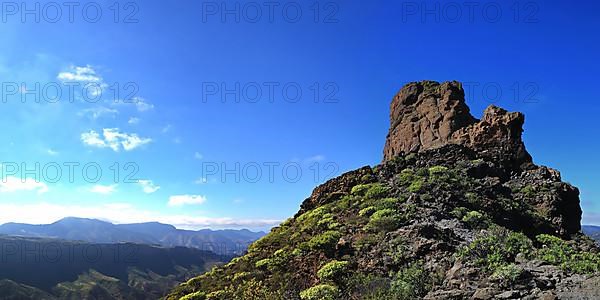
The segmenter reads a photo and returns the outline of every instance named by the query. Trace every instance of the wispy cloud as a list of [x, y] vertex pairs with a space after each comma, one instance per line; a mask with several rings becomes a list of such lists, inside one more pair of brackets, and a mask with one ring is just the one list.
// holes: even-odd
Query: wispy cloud
[[204, 203], [207, 200], [205, 196], [199, 195], [175, 195], [169, 197], [168, 205], [171, 206], [176, 206], [200, 204]]
[[132, 102], [134, 102], [136, 107], [138, 111], [142, 112], [150, 110], [154, 108], [154, 105], [146, 101], [147, 100], [143, 98], [138, 96], [139, 97], [134, 97], [132, 100]]
[[57, 77], [60, 80], [64, 82], [95, 82], [99, 83], [103, 81], [102, 77], [98, 75], [94, 68], [89, 65], [84, 66], [70, 66], [67, 71], [60, 72]]
[[198, 160], [200, 160], [204, 157], [203, 156], [201, 153], [197, 152], [194, 153], [194, 158]]
[[81, 141], [86, 145], [99, 148], [110, 148], [117, 153], [121, 148], [126, 151], [130, 151], [149, 143], [153, 140], [149, 138], [142, 138], [134, 133], [130, 134], [128, 133], [120, 132], [118, 128], [104, 128], [101, 135], [93, 130], [81, 134]]
[[101, 185], [97, 184], [99, 185], [95, 185], [90, 188], [90, 192], [99, 194], [108, 195], [113, 193], [116, 192], [117, 184], [109, 185]]
[[8, 176], [0, 179], [0, 192], [7, 192], [7, 193], [23, 191], [37, 191], [38, 194], [44, 193], [48, 191], [48, 186], [43, 182], [37, 181], [32, 178], [27, 178], [23, 179], [16, 177], [12, 176]]
[[50, 148], [48, 148], [47, 150], [46, 148], [46, 153], [51, 156], [55, 156], [59, 154], [59, 152], [54, 150]]
[[170, 131], [172, 127], [172, 125], [170, 124], [168, 124], [162, 128], [161, 131], [162, 133], [166, 133]]
[[195, 180], [194, 181], [195, 184], [206, 184], [208, 183], [208, 179], [205, 177], [201, 177]]
[[138, 180], [138, 184], [142, 187], [143, 192], [148, 194], [153, 193], [159, 190], [160, 188], [161, 187], [153, 183], [153, 181], [149, 180]]
[[138, 124], [140, 121], [140, 119], [136, 117], [132, 117], [128, 120], [128, 124], [133, 125]]
[[88, 116], [90, 119], [95, 120], [103, 116], [113, 117], [114, 118], [118, 113], [117, 109], [113, 109], [104, 107], [99, 106], [101, 107], [97, 107], [85, 109], [81, 110], [78, 114], [80, 116]]
[[85, 84], [93, 84], [93, 88], [86, 88], [87, 92], [92, 96], [99, 96], [108, 86], [100, 75], [96, 71], [92, 66], [88, 65], [84, 66], [71, 66], [65, 71], [61, 72], [57, 75], [57, 79], [64, 83], [69, 82], [77, 82]]
[[325, 160], [325, 156], [320, 154], [316, 155], [313, 156], [309, 157], [308, 157], [303, 160], [303, 162], [307, 164], [317, 162], [321, 162]]

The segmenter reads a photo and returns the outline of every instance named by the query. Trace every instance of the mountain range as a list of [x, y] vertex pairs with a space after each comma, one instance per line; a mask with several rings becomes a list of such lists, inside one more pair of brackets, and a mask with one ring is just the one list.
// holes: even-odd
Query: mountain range
[[216, 265], [229, 261], [232, 257], [219, 255], [212, 252], [182, 247], [167, 248], [142, 244], [124, 243], [104, 244], [62, 240], [56, 239], [0, 236], [0, 299], [157, 299], [165, 295], [174, 286], [206, 271]]
[[247, 229], [237, 230], [214, 230], [206, 229], [194, 231], [177, 229], [173, 226], [156, 222], [125, 224], [115, 224], [95, 219], [68, 217], [50, 224], [36, 225], [17, 223], [7, 223], [0, 226], [0, 234], [12, 236], [55, 238], [76, 241], [84, 241], [94, 243], [120, 243], [125, 242], [158, 245], [165, 247], [174, 247], [178, 246], [187, 247], [210, 251], [224, 255], [238, 255], [244, 252], [250, 243], [266, 234], [262, 232], [253, 232]]
[[582, 225], [582, 232], [590, 237], [596, 241], [596, 243], [600, 245], [600, 226], [588, 225]]

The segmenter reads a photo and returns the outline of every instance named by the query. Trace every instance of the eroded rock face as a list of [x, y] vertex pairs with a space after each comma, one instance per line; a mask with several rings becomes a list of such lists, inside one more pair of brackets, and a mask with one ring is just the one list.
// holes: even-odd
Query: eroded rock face
[[[560, 173], [552, 169], [535, 165], [522, 140], [523, 125], [525, 120], [524, 114], [517, 112], [509, 112], [492, 104], [484, 112], [481, 120], [474, 118], [465, 102], [465, 95], [461, 83], [456, 81], [440, 83], [432, 81], [423, 81], [406, 84], [393, 99], [391, 106], [390, 120], [391, 124], [384, 148], [384, 162], [390, 161], [399, 155], [414, 152], [420, 153], [438, 150], [449, 145], [457, 145], [473, 150], [473, 158], [482, 159], [494, 165], [492, 169], [472, 170], [486, 176], [496, 176], [517, 185], [528, 188], [552, 191], [545, 194], [541, 192], [535, 198], [519, 200], [530, 202], [552, 222], [557, 234], [568, 235], [580, 231], [581, 212], [578, 189], [561, 181]], [[491, 170], [495, 170], [496, 174], [490, 174]]]
[[465, 102], [462, 84], [456, 81], [440, 83], [429, 81], [424, 81], [406, 84], [394, 98], [391, 105], [391, 126], [386, 141], [384, 152], [384, 161], [390, 160], [401, 153], [418, 152], [441, 147], [448, 144], [457, 144], [465, 146], [477, 151], [482, 156], [501, 162], [511, 168], [529, 164], [533, 161], [526, 150], [521, 138], [524, 115], [517, 112], [508, 112], [503, 109], [492, 105], [485, 110], [482, 119], [478, 120], [471, 115], [468, 107]]

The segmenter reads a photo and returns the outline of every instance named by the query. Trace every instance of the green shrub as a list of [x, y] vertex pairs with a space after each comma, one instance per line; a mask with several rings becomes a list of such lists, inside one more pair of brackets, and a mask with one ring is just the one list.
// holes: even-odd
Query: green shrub
[[566, 269], [572, 272], [579, 274], [591, 274], [595, 273], [600, 272], [600, 256], [596, 253], [583, 252], [579, 252], [574, 254], [570, 257], [570, 261], [566, 265]]
[[582, 274], [588, 274], [598, 272], [600, 271], [600, 255], [593, 253], [577, 251], [565, 241], [555, 236], [544, 234], [536, 236], [537, 241], [542, 244], [542, 248], [537, 250], [536, 255], [538, 258], [551, 264], [561, 266], [566, 271]]
[[347, 261], [341, 261], [333, 260], [322, 267], [318, 270], [317, 275], [320, 280], [324, 281], [328, 280], [333, 281], [340, 278], [345, 275], [349, 264]]
[[272, 260], [268, 258], [259, 260], [255, 263], [255, 267], [260, 269], [261, 268], [268, 268], [270, 264], [271, 266]]
[[333, 215], [331, 213], [327, 213], [323, 215], [322, 215], [321, 219], [317, 222], [317, 226], [321, 228], [329, 228], [330, 223], [334, 223]]
[[339, 289], [335, 286], [327, 284], [320, 284], [300, 292], [300, 298], [303, 300], [334, 300], [338, 298], [339, 293]]
[[523, 272], [523, 269], [519, 267], [514, 264], [509, 264], [507, 265], [501, 266], [496, 269], [492, 275], [491, 278], [496, 280], [500, 280], [504, 282], [505, 283], [513, 283], [520, 277]]
[[458, 219], [461, 219], [467, 214], [468, 210], [467, 208], [463, 207], [457, 207], [452, 210], [451, 215]]
[[228, 292], [224, 290], [218, 290], [220, 291], [215, 291], [210, 293], [206, 295], [206, 300], [218, 300], [231, 298]]
[[415, 177], [413, 169], [408, 168], [401, 171], [398, 177], [401, 185], [406, 185], [411, 184]]
[[406, 242], [401, 236], [397, 236], [391, 240], [387, 243], [388, 247], [385, 252], [386, 256], [390, 257], [395, 264], [401, 264], [405, 262], [407, 257], [406, 258], [407, 249]]
[[256, 241], [249, 245], [248, 250], [249, 253], [255, 252], [259, 252], [268, 249], [272, 249], [274, 250], [279, 248], [288, 241], [289, 237], [288, 228], [276, 228], [268, 234], [262, 237]]
[[420, 177], [425, 177], [429, 175], [429, 169], [427, 168], [420, 168], [416, 170], [415, 174]]
[[300, 256], [304, 254], [304, 251], [303, 250], [299, 248], [295, 248], [292, 252], [292, 254], [291, 252], [292, 256]]
[[337, 243], [341, 237], [341, 233], [331, 230], [315, 236], [308, 241], [308, 247], [313, 250], [319, 250], [328, 251], [334, 249]]
[[431, 279], [428, 272], [424, 270], [421, 263], [414, 263], [398, 272], [391, 283], [390, 288], [390, 295], [385, 299], [416, 299], [421, 297], [428, 292], [431, 287]]
[[360, 236], [354, 241], [353, 246], [358, 250], [364, 250], [364, 249], [376, 244], [380, 242], [382, 238], [381, 236], [374, 234], [367, 234]]
[[[332, 204], [327, 204], [322, 206], [321, 206], [307, 212], [301, 215], [296, 219], [297, 223], [300, 227], [300, 232], [313, 232], [316, 228], [321, 227], [317, 224], [324, 219], [324, 217], [331, 216], [330, 211]], [[290, 236], [285, 236], [286, 241]]]
[[364, 195], [365, 193], [369, 188], [371, 184], [359, 184], [353, 187], [352, 186], [351, 193], [353, 195]]
[[467, 192], [466, 194], [465, 192], [465, 197], [468, 203], [475, 205], [479, 204], [479, 199], [477, 195], [477, 194], [471, 192]]
[[423, 187], [424, 183], [424, 179], [420, 177], [418, 177], [409, 185], [408, 190], [409, 192], [416, 193], [420, 191]]
[[278, 250], [269, 258], [262, 259], [255, 262], [255, 267], [261, 269], [267, 269], [272, 272], [276, 272], [285, 266], [289, 261], [292, 255], [288, 250], [291, 249], [286, 247]]
[[374, 183], [376, 184], [371, 184], [371, 185], [368, 189], [365, 194], [365, 197], [369, 199], [379, 199], [385, 197], [388, 191], [388, 188], [378, 183]]
[[190, 294], [186, 295], [180, 298], [180, 300], [205, 300], [206, 298], [206, 294], [200, 291]]
[[372, 215], [376, 210], [377, 209], [373, 206], [371, 206], [364, 208], [359, 211], [359, 215], [363, 217], [368, 217]]
[[532, 197], [536, 195], [536, 193], [535, 188], [531, 185], [527, 185], [521, 189], [521, 193], [525, 194], [525, 196], [530, 197]]
[[536, 236], [536, 240], [542, 244], [542, 248], [537, 251], [537, 256], [541, 259], [547, 262], [555, 265], [559, 265], [569, 260], [570, 257], [573, 253], [572, 248], [568, 246], [566, 242], [559, 238], [551, 235], [545, 234], [541, 234]]
[[458, 256], [464, 259], [472, 260], [476, 265], [484, 268], [485, 270], [493, 272], [502, 267], [514, 262], [517, 254], [521, 253], [527, 256], [530, 254], [533, 247], [531, 240], [521, 233], [514, 232], [504, 228], [498, 227], [494, 227], [484, 235], [477, 238], [467, 246], [458, 252]]
[[377, 211], [371, 215], [367, 228], [382, 231], [390, 231], [398, 228], [402, 220], [400, 216], [395, 210], [391, 209], [383, 209]]
[[249, 272], [237, 272], [239, 273], [235, 273], [233, 277], [233, 281], [239, 281], [244, 280], [250, 277], [251, 277], [252, 274]]
[[443, 174], [448, 170], [448, 168], [444, 166], [433, 166], [428, 169], [430, 177], [431, 176], [433, 176]]
[[477, 211], [469, 211], [463, 216], [462, 221], [468, 224], [470, 227], [475, 228], [481, 228], [486, 227], [488, 223], [488, 219], [485, 216], [485, 215]]

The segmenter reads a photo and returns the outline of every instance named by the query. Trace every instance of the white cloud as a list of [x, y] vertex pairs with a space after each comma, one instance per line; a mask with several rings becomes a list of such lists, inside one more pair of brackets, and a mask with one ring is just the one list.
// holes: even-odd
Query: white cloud
[[23, 180], [20, 178], [12, 176], [7, 176], [0, 179], [0, 192], [6, 192], [31, 191], [37, 191], [38, 194], [44, 193], [48, 191], [47, 185], [43, 182], [37, 181], [31, 178], [26, 178]]
[[153, 140], [149, 138], [141, 138], [135, 133], [131, 134], [120, 132], [118, 128], [104, 128], [102, 135], [93, 130], [81, 134], [81, 140], [85, 145], [101, 148], [110, 148], [117, 153], [122, 147], [125, 151], [129, 151], [151, 142]]
[[150, 103], [147, 102], [144, 98], [140, 97], [135, 97], [131, 100], [135, 103], [135, 105], [138, 111], [142, 112], [153, 109], [154, 107], [154, 105]]
[[196, 184], [206, 184], [208, 183], [208, 179], [204, 177], [201, 177], [197, 179], [193, 182]]
[[101, 147], [107, 147], [106, 143], [105, 142], [100, 136], [98, 133], [92, 130], [86, 133], [82, 133], [81, 135], [81, 139], [83, 143], [90, 146]]
[[63, 82], [79, 82], [83, 84], [82, 89], [84, 86], [86, 91], [90, 96], [95, 97], [100, 96], [102, 93], [108, 86], [100, 75], [96, 71], [92, 66], [88, 65], [84, 66], [70, 66], [67, 71], [61, 72], [57, 75], [57, 79], [61, 80]]
[[227, 217], [222, 217], [216, 218], [185, 215], [170, 215], [144, 210], [137, 209], [133, 206], [127, 203], [114, 203], [99, 205], [88, 206], [61, 204], [56, 204], [41, 202], [39, 203], [20, 204], [6, 203], [0, 203], [0, 223], [13, 222], [18, 222], [34, 224], [48, 224], [65, 217], [70, 217], [93, 218], [107, 221], [118, 224], [146, 222], [150, 222], [155, 221], [167, 224], [171, 224], [181, 229], [190, 229], [194, 230], [204, 228], [262, 228], [274, 226], [280, 223], [282, 220], [270, 219], [239, 219]]
[[160, 189], [160, 186], [156, 185], [150, 180], [138, 180], [138, 184], [142, 187], [143, 192], [148, 194], [153, 193]]
[[180, 206], [184, 205], [201, 204], [205, 202], [207, 200], [205, 196], [199, 195], [175, 195], [169, 197], [168, 205], [171, 206]]
[[114, 118], [117, 113], [118, 115], [118, 111], [116, 109], [112, 109], [104, 107], [96, 107], [94, 108], [90, 108], [82, 110], [77, 114], [80, 116], [87, 116], [91, 119], [95, 120], [105, 115]]
[[204, 157], [203, 156], [201, 153], [197, 152], [194, 153], [194, 158], [198, 160], [200, 160]]
[[76, 66], [70, 66], [68, 71], [60, 72], [57, 77], [60, 80], [64, 82], [72, 82], [76, 81], [85, 82], [96, 82], [101, 83], [103, 80], [90, 65], [87, 65], [82, 67]]
[[135, 117], [131, 117], [128, 121], [128, 124], [133, 125], [138, 124], [140, 121], [140, 119]]
[[90, 190], [90, 192], [95, 193], [106, 195], [107, 195], [111, 194], [115, 192], [117, 187], [117, 184], [109, 185], [104, 185], [96, 184], [98, 185], [94, 185]]
[[306, 164], [317, 162], [321, 162], [325, 160], [325, 156], [323, 155], [318, 154], [304, 159], [304, 163], [308, 163]]
[[59, 154], [60, 153], [50, 148], [49, 147], [46, 151], [47, 154], [53, 156], [55, 156]]
[[172, 127], [172, 125], [168, 124], [162, 128], [161, 131], [162, 133], [166, 133], [170, 131]]

